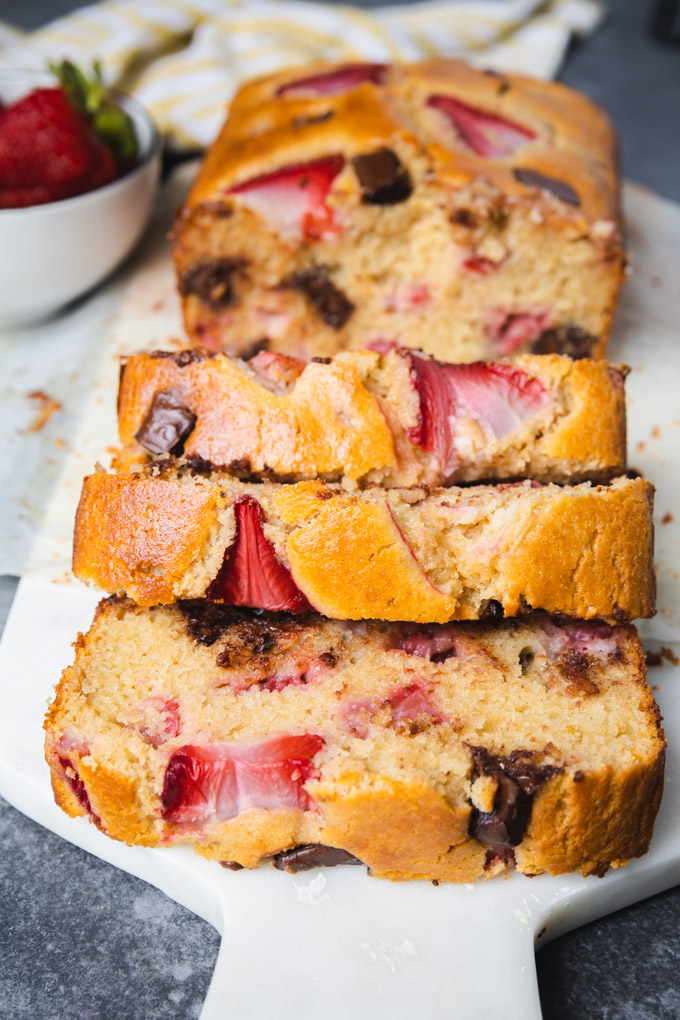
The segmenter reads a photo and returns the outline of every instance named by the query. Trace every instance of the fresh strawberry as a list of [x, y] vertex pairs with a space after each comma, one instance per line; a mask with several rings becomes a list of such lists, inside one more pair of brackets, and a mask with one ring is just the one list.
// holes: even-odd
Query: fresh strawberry
[[167, 821], [175, 823], [205, 823], [228, 820], [247, 808], [295, 808], [306, 811], [314, 808], [314, 803], [304, 788], [306, 781], [320, 774], [311, 761], [325, 743], [320, 736], [308, 733], [298, 735], [281, 734], [251, 745], [223, 744], [203, 746], [186, 746], [173, 753], [166, 770], [162, 795], [162, 816]]
[[97, 137], [87, 121], [76, 112], [61, 88], [37, 90], [19, 100], [6, 110], [0, 122], [0, 207], [11, 208], [40, 204], [74, 196], [104, 185], [116, 177], [117, 170], [113, 154]]
[[508, 355], [514, 352], [519, 347], [528, 345], [537, 340], [550, 326], [551, 312], [547, 307], [540, 307], [524, 312], [513, 311], [502, 307], [491, 309], [487, 317], [486, 330], [489, 336], [497, 345], [499, 353], [503, 355]]
[[325, 203], [334, 179], [344, 167], [344, 157], [335, 155], [306, 164], [296, 164], [246, 181], [230, 189], [228, 194], [238, 195], [241, 201], [259, 215], [275, 230], [285, 236], [316, 240], [337, 235], [339, 231], [333, 212]]
[[450, 96], [434, 95], [427, 100], [427, 106], [441, 111], [449, 119], [462, 142], [475, 153], [484, 157], [501, 157], [511, 155], [524, 144], [537, 137], [535, 132], [525, 126], [467, 104]]
[[288, 570], [276, 557], [274, 548], [264, 535], [262, 523], [266, 517], [260, 505], [253, 497], [245, 496], [235, 504], [236, 536], [232, 547], [227, 551], [223, 565], [206, 593], [208, 599], [229, 604], [278, 611], [301, 613], [311, 608], [306, 598], [295, 585]]
[[501, 440], [524, 421], [544, 408], [551, 399], [549, 391], [537, 380], [530, 377], [524, 372], [504, 363], [445, 364], [404, 351], [402, 355], [409, 360], [412, 380], [420, 399], [419, 424], [407, 431], [410, 442], [437, 456], [444, 481], [451, 475], [457, 464], [455, 437], [456, 419], [465, 416], [474, 418], [494, 440]]
[[414, 722], [419, 716], [424, 715], [431, 717], [433, 721], [438, 723], [445, 721], [443, 716], [433, 705], [429, 699], [428, 692], [421, 683], [414, 683], [408, 686], [398, 689], [388, 697], [387, 702], [391, 706], [393, 723], [403, 720]]
[[376, 63], [356, 63], [346, 65], [333, 71], [303, 78], [283, 85], [277, 90], [276, 95], [301, 92], [328, 95], [339, 93], [351, 89], [364, 82], [381, 83], [384, 77], [389, 65]]
[[304, 370], [307, 364], [304, 360], [279, 353], [264, 350], [257, 353], [248, 363], [251, 369], [262, 379], [273, 386], [276, 392], [284, 393], [290, 390]]

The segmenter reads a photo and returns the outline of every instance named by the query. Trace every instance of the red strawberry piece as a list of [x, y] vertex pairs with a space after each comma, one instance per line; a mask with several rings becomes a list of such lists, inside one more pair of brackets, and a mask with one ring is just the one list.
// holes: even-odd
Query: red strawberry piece
[[93, 811], [84, 782], [80, 778], [78, 772], [70, 760], [60, 756], [59, 762], [63, 770], [65, 779], [78, 801], [91, 817], [94, 821], [99, 822], [98, 816]]
[[414, 721], [421, 715], [427, 715], [437, 722], [445, 721], [444, 717], [433, 705], [428, 696], [428, 692], [420, 683], [415, 683], [399, 689], [389, 696], [387, 703], [391, 706], [393, 715], [393, 723], [401, 720]]
[[340, 709], [340, 718], [341, 724], [348, 732], [362, 740], [369, 735], [371, 720], [378, 706], [372, 698], [345, 702]]
[[159, 696], [152, 696], [145, 699], [138, 706], [145, 724], [140, 727], [140, 733], [156, 748], [166, 741], [178, 735], [180, 730], [179, 705], [177, 701], [169, 700]]
[[273, 385], [277, 392], [286, 392], [291, 389], [306, 367], [306, 362], [298, 358], [279, 353], [267, 351], [259, 351], [248, 363], [251, 369], [264, 381]]
[[264, 680], [258, 682], [258, 686], [266, 690], [279, 692], [290, 686], [303, 686], [321, 679], [329, 670], [333, 668], [334, 660], [333, 656], [326, 654], [294, 669], [280, 674], [269, 676]]
[[37, 90], [5, 109], [0, 122], [0, 206], [5, 208], [26, 206], [64, 199], [95, 189], [113, 180], [117, 172], [113, 153], [98, 139], [87, 120], [74, 110], [61, 88]]
[[327, 95], [336, 94], [350, 89], [365, 82], [380, 84], [383, 80], [389, 65], [377, 63], [355, 63], [346, 65], [333, 71], [306, 77], [280, 86], [276, 91], [277, 96], [300, 92]]
[[284, 235], [302, 237], [306, 240], [314, 240], [337, 235], [339, 231], [333, 212], [325, 203], [334, 179], [343, 168], [345, 162], [343, 156], [335, 155], [306, 164], [291, 165], [244, 182], [230, 189], [227, 194], [238, 195], [243, 203], [263, 218], [273, 229]]
[[510, 155], [527, 142], [537, 137], [535, 132], [525, 126], [467, 104], [450, 96], [434, 95], [427, 100], [427, 106], [442, 111], [451, 122], [460, 140], [470, 149], [477, 154], [484, 157], [501, 157]]
[[542, 620], [540, 629], [545, 649], [549, 658], [558, 658], [568, 651], [574, 651], [604, 659], [617, 650], [618, 644], [617, 629], [599, 621], [556, 621], [548, 618]]
[[497, 262], [481, 256], [474, 254], [464, 260], [462, 264], [464, 269], [469, 272], [479, 275], [490, 275], [497, 271], [502, 262]]
[[409, 359], [412, 379], [420, 398], [419, 424], [406, 432], [409, 440], [437, 457], [444, 482], [456, 468], [458, 457], [455, 444], [455, 418], [465, 416], [474, 418], [494, 440], [501, 440], [524, 421], [544, 408], [551, 399], [549, 391], [537, 380], [530, 377], [524, 372], [507, 364], [481, 362], [459, 365], [442, 363], [404, 351], [403, 356]]
[[539, 338], [550, 325], [551, 312], [548, 308], [543, 307], [520, 313], [504, 308], [493, 308], [487, 317], [486, 330], [488, 334], [498, 347], [499, 353], [505, 355], [513, 353], [517, 348], [531, 344]]
[[205, 823], [226, 820], [249, 808], [295, 808], [306, 811], [314, 808], [314, 802], [303, 787], [309, 778], [318, 778], [319, 772], [311, 761], [324, 745], [323, 739], [316, 734], [306, 733], [298, 735], [281, 734], [251, 745], [223, 744], [200, 746], [187, 745], [174, 753], [170, 759], [165, 773], [162, 797], [162, 816], [167, 821], [177, 823]]
[[275, 611], [301, 613], [311, 609], [309, 602], [295, 584], [288, 570], [277, 558], [273, 547], [264, 534], [262, 525], [265, 515], [259, 503], [253, 497], [245, 496], [235, 504], [236, 536], [232, 547], [227, 551], [223, 565], [206, 593], [206, 597], [214, 601]]
[[396, 648], [403, 651], [407, 654], [429, 659], [435, 662], [442, 662], [451, 657], [456, 655], [456, 651], [454, 635], [451, 629], [446, 627], [424, 627], [408, 628], [398, 635]]

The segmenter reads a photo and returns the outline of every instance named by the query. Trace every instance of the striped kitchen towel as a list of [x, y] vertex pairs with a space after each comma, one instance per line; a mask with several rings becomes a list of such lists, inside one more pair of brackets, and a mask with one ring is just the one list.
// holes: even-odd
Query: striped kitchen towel
[[380, 62], [420, 59], [433, 56], [461, 57], [481, 66], [551, 78], [556, 72], [572, 34], [589, 34], [601, 19], [602, 6], [594, 0], [435, 0], [371, 9], [293, 0], [106, 0], [65, 16], [30, 34], [0, 23], [0, 66], [36, 68], [66, 56], [84, 66], [99, 58], [107, 81], [138, 98], [150, 111], [175, 148], [192, 148], [208, 146], [219, 130], [232, 94], [243, 80], [284, 67], [322, 59], [337, 61], [366, 60]]

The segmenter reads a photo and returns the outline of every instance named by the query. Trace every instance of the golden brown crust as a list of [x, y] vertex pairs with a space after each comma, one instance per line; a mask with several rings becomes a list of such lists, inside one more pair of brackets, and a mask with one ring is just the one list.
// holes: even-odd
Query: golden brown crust
[[[569, 183], [582, 200], [578, 214], [564, 208], [565, 219], [583, 218], [588, 223], [619, 220], [616, 138], [607, 114], [585, 96], [560, 83], [507, 74], [496, 76], [479, 71], [458, 60], [434, 59], [408, 65], [393, 65], [380, 86], [367, 82], [349, 91], [318, 97], [276, 95], [279, 87], [310, 75], [332, 70], [334, 65], [320, 63], [282, 71], [245, 85], [231, 103], [229, 118], [206, 157], [188, 199], [188, 207], [222, 199], [226, 191], [237, 184], [279, 166], [305, 162], [339, 151], [349, 158], [375, 146], [378, 139], [386, 142], [396, 137], [413, 149], [420, 145], [435, 159], [435, 168], [461, 186], [482, 175], [507, 194], [525, 196], [526, 188], [513, 176], [512, 167], [526, 166]], [[538, 137], [522, 148], [521, 153], [490, 159], [439, 143], [443, 132], [435, 111], [428, 111], [425, 131], [419, 139], [416, 126], [428, 96], [441, 92], [534, 130]], [[334, 116], [301, 126], [300, 119], [319, 109]]]
[[[116, 476], [99, 473], [86, 478], [76, 516], [72, 569], [81, 580], [99, 585], [106, 576], [111, 592], [126, 588], [133, 576], [137, 599], [143, 604], [172, 601], [174, 594], [174, 586], [201, 556], [217, 523], [218, 489], [196, 485], [184, 487], [170, 486], [140, 475]], [[105, 504], [110, 508], [102, 513]]]
[[124, 591], [145, 606], [203, 595], [218, 571], [235, 535], [232, 505], [247, 496], [263, 507], [268, 528], [273, 528], [277, 554], [313, 607], [335, 619], [380, 619], [431, 622], [478, 618], [491, 598], [511, 617], [531, 607], [587, 619], [597, 617], [619, 620], [654, 615], [655, 585], [652, 564], [653, 534], [651, 512], [653, 487], [642, 479], [620, 479], [608, 486], [534, 487], [528, 485], [439, 490], [431, 495], [374, 489], [360, 495], [343, 494], [320, 482], [250, 486], [223, 478], [217, 483], [194, 478], [156, 478], [141, 474], [114, 476], [101, 473], [85, 479], [76, 525], [74, 573], [110, 592]]
[[[380, 356], [374, 352], [350, 352], [329, 362], [299, 366], [300, 376], [286, 392], [275, 392], [243, 364], [222, 354], [186, 359], [143, 354], [128, 358], [122, 369], [119, 396], [119, 435], [122, 448], [115, 461], [117, 471], [150, 462], [154, 457], [134, 439], [158, 393], [169, 391], [196, 415], [196, 424], [183, 443], [184, 454], [245, 477], [256, 473], [272, 479], [296, 481], [317, 476], [364, 485], [376, 480], [385, 485], [440, 484], [443, 479], [439, 463], [408, 439], [408, 429], [417, 424], [416, 405], [411, 414], [403, 395], [417, 397], [406, 360]], [[540, 481], [577, 482], [591, 479], [601, 481], [624, 472], [626, 464], [625, 398], [623, 382], [627, 370], [589, 359], [577, 361], [556, 354], [518, 356], [515, 366], [543, 385], [553, 397], [551, 406], [498, 442], [486, 435], [480, 452], [478, 423], [466, 421], [463, 426], [476, 443], [468, 452], [460, 443], [461, 455], [446, 482], [530, 477]]]

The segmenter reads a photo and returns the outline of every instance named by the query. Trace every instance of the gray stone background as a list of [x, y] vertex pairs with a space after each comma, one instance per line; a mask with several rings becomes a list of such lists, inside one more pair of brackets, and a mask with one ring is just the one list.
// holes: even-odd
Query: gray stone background
[[[157, 1020], [198, 1017], [219, 948], [219, 935], [208, 925], [148, 885], [84, 853], [40, 827], [0, 800], [0, 1017], [9, 1020]], [[680, 1017], [680, 887], [560, 937], [537, 953], [538, 977], [545, 1020], [675, 1020]], [[621, 135], [623, 174], [671, 199], [680, 200], [680, 45], [668, 45], [653, 38], [648, 28], [658, 3], [639, 0], [609, 0], [607, 20], [594, 36], [572, 47], [560, 77], [608, 108]], [[71, 0], [0, 0], [0, 18], [27, 29], [37, 27], [79, 5]], [[18, 582], [13, 578], [0, 578], [0, 629], [4, 624]], [[675, 33], [680, 39], [680, 11], [676, 14]]]

